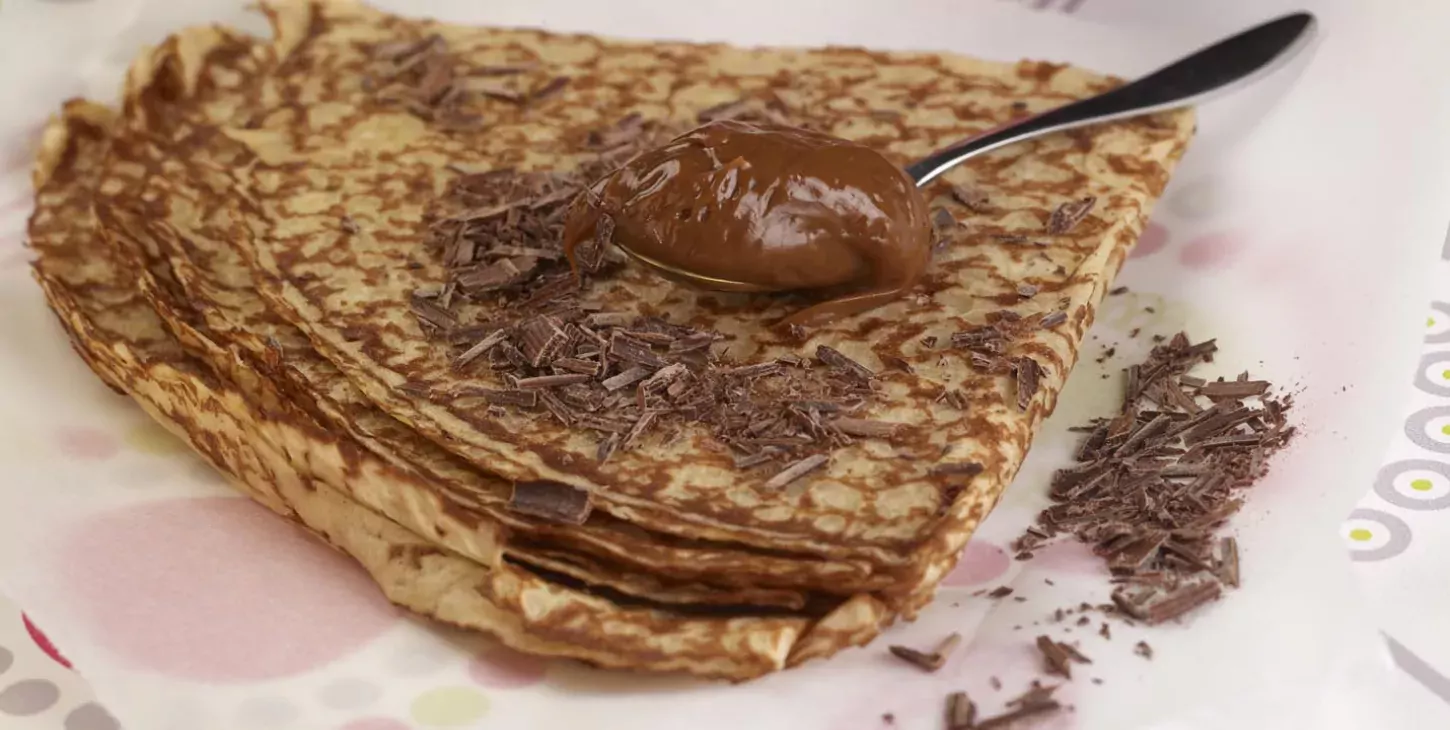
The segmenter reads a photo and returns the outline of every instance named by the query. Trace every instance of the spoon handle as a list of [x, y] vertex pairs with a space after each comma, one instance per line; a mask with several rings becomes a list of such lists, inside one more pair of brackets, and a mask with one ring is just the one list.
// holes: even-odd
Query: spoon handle
[[966, 159], [1009, 144], [1054, 132], [1188, 105], [1286, 61], [1306, 45], [1315, 27], [1314, 16], [1304, 11], [1283, 16], [1218, 42], [1139, 79], [1105, 93], [1062, 106], [983, 133], [908, 166], [906, 170], [920, 187]]

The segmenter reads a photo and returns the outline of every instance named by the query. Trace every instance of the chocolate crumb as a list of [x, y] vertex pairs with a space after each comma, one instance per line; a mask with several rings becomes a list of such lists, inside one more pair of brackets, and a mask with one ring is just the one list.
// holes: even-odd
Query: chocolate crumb
[[415, 295], [410, 302], [410, 309], [421, 323], [446, 332], [458, 323], [455, 315], [429, 300]]
[[1239, 567], [1239, 559], [1237, 543], [1234, 537], [1228, 536], [1221, 539], [1218, 561], [1218, 576], [1226, 585], [1236, 588], [1240, 586]]
[[621, 331], [615, 331], [610, 340], [610, 353], [612, 357], [648, 368], [659, 368], [664, 366], [665, 362], [654, 353], [649, 344], [627, 335]]
[[1020, 707], [1040, 704], [1051, 699], [1059, 685], [1043, 685], [1040, 680], [1033, 680], [1028, 690], [1015, 698], [1008, 700], [1005, 704], [1009, 707]]
[[591, 327], [618, 327], [627, 325], [633, 319], [630, 315], [619, 312], [596, 312], [588, 315], [585, 319], [585, 323]]
[[566, 77], [554, 77], [530, 94], [530, 101], [539, 101], [550, 97], [562, 91], [568, 84], [570, 80]]
[[1018, 722], [1027, 718], [1054, 712], [1060, 709], [1060, 703], [1050, 698], [1051, 691], [1056, 687], [1045, 689], [1036, 686], [1028, 695], [1008, 703], [1016, 708], [1005, 713], [979, 720], [971, 730], [998, 730], [1018, 726]]
[[1199, 394], [1210, 398], [1219, 397], [1229, 397], [1240, 398], [1261, 395], [1266, 392], [1270, 384], [1266, 381], [1259, 380], [1251, 381], [1237, 381], [1227, 382], [1221, 381], [1206, 383], [1199, 387]]
[[948, 636], [931, 652], [926, 652], [899, 645], [894, 645], [887, 647], [891, 654], [928, 672], [935, 672], [942, 667], [960, 642], [961, 638], [960, 634], [954, 632]]
[[1064, 234], [1076, 227], [1081, 221], [1089, 215], [1096, 202], [1096, 197], [1088, 196], [1083, 198], [1061, 204], [1051, 214], [1047, 227], [1048, 232], [1052, 234]]
[[1070, 644], [1059, 642], [1060, 648], [1074, 661], [1083, 664], [1093, 664], [1092, 660], [1081, 652], [1077, 647]]
[[1042, 370], [1039, 364], [1031, 358], [1023, 356], [1017, 359], [1015, 364], [1017, 391], [1017, 405], [1019, 410], [1027, 411], [1039, 386], [1039, 380]]
[[456, 370], [461, 370], [471, 362], [480, 356], [486, 354], [493, 348], [508, 338], [508, 333], [504, 330], [500, 329], [483, 338], [457, 357], [451, 365]]
[[1070, 655], [1064, 650], [1063, 646], [1046, 635], [1039, 635], [1036, 640], [1036, 645], [1043, 659], [1047, 673], [1054, 674], [1070, 679], [1071, 677]]
[[1124, 286], [1119, 286], [1112, 289], [1107, 293], [1111, 296], [1117, 296], [1128, 292], [1130, 287]]
[[1219, 597], [1223, 588], [1218, 579], [1207, 573], [1197, 573], [1182, 580], [1179, 585], [1171, 589], [1155, 585], [1129, 586], [1115, 590], [1112, 595], [1113, 601], [1125, 614], [1153, 625], [1177, 618], [1198, 607]]
[[773, 449], [766, 449], [755, 453], [736, 457], [733, 462], [736, 469], [747, 469], [778, 459], [781, 452]]
[[900, 432], [903, 424], [852, 418], [842, 417], [829, 422], [835, 428], [848, 435], [869, 438], [878, 438], [890, 440]]
[[1135, 654], [1144, 658], [1151, 660], [1153, 656], [1153, 650], [1149, 644], [1145, 641], [1140, 641], [1135, 644], [1134, 651]]
[[930, 468], [929, 473], [936, 476], [954, 476], [964, 478], [971, 478], [981, 473], [985, 468], [978, 462], [945, 462], [937, 464]]
[[511, 511], [551, 521], [577, 525], [585, 523], [592, 509], [590, 497], [586, 490], [559, 482], [543, 480], [515, 482], [508, 507]]
[[1041, 290], [1036, 286], [1028, 283], [1024, 283], [1017, 286], [1017, 293], [1024, 298], [1032, 298]]
[[816, 351], [816, 358], [827, 366], [851, 375], [862, 380], [870, 380], [875, 376], [874, 372], [831, 347], [824, 345], [819, 345]]
[[997, 599], [1003, 598], [1013, 593], [1014, 589], [1008, 586], [999, 586], [998, 588], [994, 589], [986, 595], [990, 598]]
[[1042, 329], [1051, 329], [1067, 321], [1067, 314], [1059, 310], [1046, 315], [1041, 319], [1039, 324]]
[[536, 69], [539, 65], [532, 63], [515, 64], [478, 67], [472, 70], [471, 75], [476, 76], [504, 76], [515, 75], [525, 73]]
[[809, 473], [822, 467], [829, 461], [829, 457], [823, 454], [817, 454], [799, 460], [791, 464], [774, 476], [763, 485], [767, 489], [778, 489], [786, 486]]
[[553, 362], [552, 366], [557, 369], [589, 376], [597, 376], [602, 368], [598, 362], [571, 357], [565, 358], [561, 358]]
[[946, 724], [947, 730], [971, 730], [975, 727], [977, 712], [977, 708], [965, 692], [958, 691], [949, 693], [946, 704]]
[[633, 366], [628, 369], [602, 381], [601, 385], [608, 391], [615, 391], [636, 383], [643, 380], [653, 373], [650, 369], [640, 366]]
[[647, 411], [638, 418], [620, 443], [620, 450], [629, 450], [649, 428], [658, 416], [657, 412], [651, 411]]
[[951, 186], [951, 196], [959, 203], [974, 212], [984, 212], [990, 209], [989, 198], [985, 192], [959, 184]]
[[596, 450], [596, 462], [603, 465], [616, 451], [620, 443], [620, 437], [618, 433], [612, 433], [606, 438], [600, 442]]
[[510, 405], [531, 408], [535, 407], [538, 402], [538, 392], [534, 390], [514, 389], [490, 389], [480, 392], [486, 401], [495, 405]]
[[528, 319], [519, 325], [517, 345], [531, 366], [538, 367], [551, 362], [561, 355], [564, 345], [569, 339], [562, 327], [560, 321], [553, 317], [545, 315]]
[[537, 389], [554, 388], [577, 383], [582, 383], [590, 381], [590, 376], [577, 373], [565, 373], [567, 374], [545, 375], [518, 379], [514, 383], [515, 387], [522, 389]]

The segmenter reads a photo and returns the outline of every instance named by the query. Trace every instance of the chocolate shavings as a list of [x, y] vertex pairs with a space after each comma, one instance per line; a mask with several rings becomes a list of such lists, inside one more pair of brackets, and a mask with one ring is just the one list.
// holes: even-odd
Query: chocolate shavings
[[[1035, 526], [1012, 543], [1015, 550], [1028, 551], [1062, 534], [1086, 543], [1105, 561], [1118, 585], [1111, 596], [1117, 612], [1152, 625], [1177, 619], [1216, 599], [1239, 583], [1238, 544], [1229, 536], [1221, 540], [1213, 533], [1242, 506], [1242, 492], [1265, 474], [1270, 458], [1289, 443], [1296, 430], [1286, 421], [1293, 399], [1272, 394], [1269, 383], [1240, 376], [1238, 380], [1207, 382], [1187, 372], [1212, 358], [1217, 349], [1213, 340], [1193, 344], [1182, 332], [1154, 348], [1145, 362], [1127, 368], [1126, 392], [1119, 415], [1091, 422], [1076, 454], [1077, 464], [1054, 473], [1049, 492], [1055, 504], [1039, 514]], [[1215, 400], [1206, 406], [1199, 399]]]

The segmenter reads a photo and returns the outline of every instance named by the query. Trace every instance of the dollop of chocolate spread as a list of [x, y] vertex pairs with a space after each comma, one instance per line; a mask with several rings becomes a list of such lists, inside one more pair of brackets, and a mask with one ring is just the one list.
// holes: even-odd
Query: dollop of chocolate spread
[[[814, 131], [785, 126], [717, 120], [642, 155], [594, 184], [575, 204], [565, 229], [564, 250], [577, 272], [576, 247], [594, 235], [603, 216], [613, 219], [613, 241], [627, 252], [685, 274], [743, 284], [759, 292], [830, 288], [834, 297], [790, 316], [785, 323], [813, 325], [863, 312], [895, 300], [914, 285], [929, 263], [932, 239], [928, 204], [903, 169], [868, 147]], [[675, 277], [704, 288], [737, 289], [741, 288]]]

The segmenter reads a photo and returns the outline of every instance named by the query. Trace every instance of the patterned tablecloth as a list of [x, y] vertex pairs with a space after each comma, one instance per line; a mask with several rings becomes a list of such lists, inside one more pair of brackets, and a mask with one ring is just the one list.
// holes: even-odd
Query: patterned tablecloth
[[[1342, 535], [1371, 601], [1381, 613], [1391, 654], [1400, 668], [1427, 691], [1450, 704], [1450, 636], [1441, 613], [1424, 607], [1450, 605], [1450, 575], [1439, 558], [1450, 551], [1450, 422], [1450, 290], [1424, 311], [1425, 353], [1413, 375], [1415, 394], [1377, 478], [1343, 525]], [[66, 659], [12, 602], [0, 595], [0, 727], [12, 730], [112, 730], [116, 725]], [[336, 679], [311, 691], [317, 701], [333, 709], [361, 711], [392, 705], [420, 727], [471, 725], [488, 706], [484, 696], [464, 686], [424, 689], [444, 658], [415, 650], [385, 659], [393, 676], [384, 684], [368, 678]], [[0, 445], [0, 449], [30, 449], [44, 439], [72, 460], [114, 463], [117, 488], [146, 483], [155, 476], [145, 459], [158, 456], [181, 457], [179, 443], [139, 416], [123, 431], [77, 427], [32, 436], [32, 441]], [[254, 512], [234, 510], [235, 500], [217, 500], [184, 515], [149, 514], [145, 534], [125, 534], [127, 540], [171, 540], [187, 530], [200, 566], [209, 550], [259, 549], [286, 561], [294, 535], [270, 524], [254, 524]], [[1227, 30], [1271, 12], [1275, 3], [1170, 3], [1141, 0], [1021, 0], [1024, 7], [1104, 22], [1204, 22]], [[383, 605], [375, 615], [354, 612], [346, 624], [328, 626], [325, 608], [291, 610], [257, 601], [254, 621], [297, 633], [294, 655], [280, 660], [305, 663], [377, 629], [376, 622], [396, 620]], [[1231, 263], [1236, 245], [1209, 235], [1176, 239], [1161, 221], [1149, 225], [1134, 258], [1175, 257], [1183, 266], [1211, 268]], [[511, 654], [469, 666], [469, 675], [478, 687], [518, 687], [541, 681], [542, 665]], [[20, 269], [27, 259], [20, 244], [29, 200], [0, 200], [0, 269]], [[1214, 196], [1191, 186], [1178, 186], [1164, 202], [1162, 217], [1189, 220], [1213, 215]], [[238, 710], [254, 728], [282, 728], [294, 722], [295, 707], [262, 698]], [[1005, 573], [1008, 560], [999, 551], [968, 556], [963, 566], [970, 584]], [[28, 164], [24, 144], [1, 147], [3, 170], [12, 172]], [[410, 726], [392, 719], [350, 723], [347, 730], [403, 730]], [[244, 590], [216, 584], [204, 586], [220, 600], [250, 600]], [[328, 599], [347, 602], [370, 588], [342, 583]], [[1450, 281], [1450, 245], [1447, 241], [1442, 262], [1433, 262], [1442, 281]], [[156, 662], [180, 661], [186, 647], [162, 647]], [[227, 534], [261, 535], [267, 544], [238, 545]], [[128, 629], [128, 616], [113, 617], [119, 633]], [[215, 482], [198, 463], [196, 478]], [[226, 670], [227, 657], [215, 658], [211, 665]], [[127, 530], [132, 526], [119, 522], [106, 529]], [[84, 578], [104, 583], [104, 575]]]

